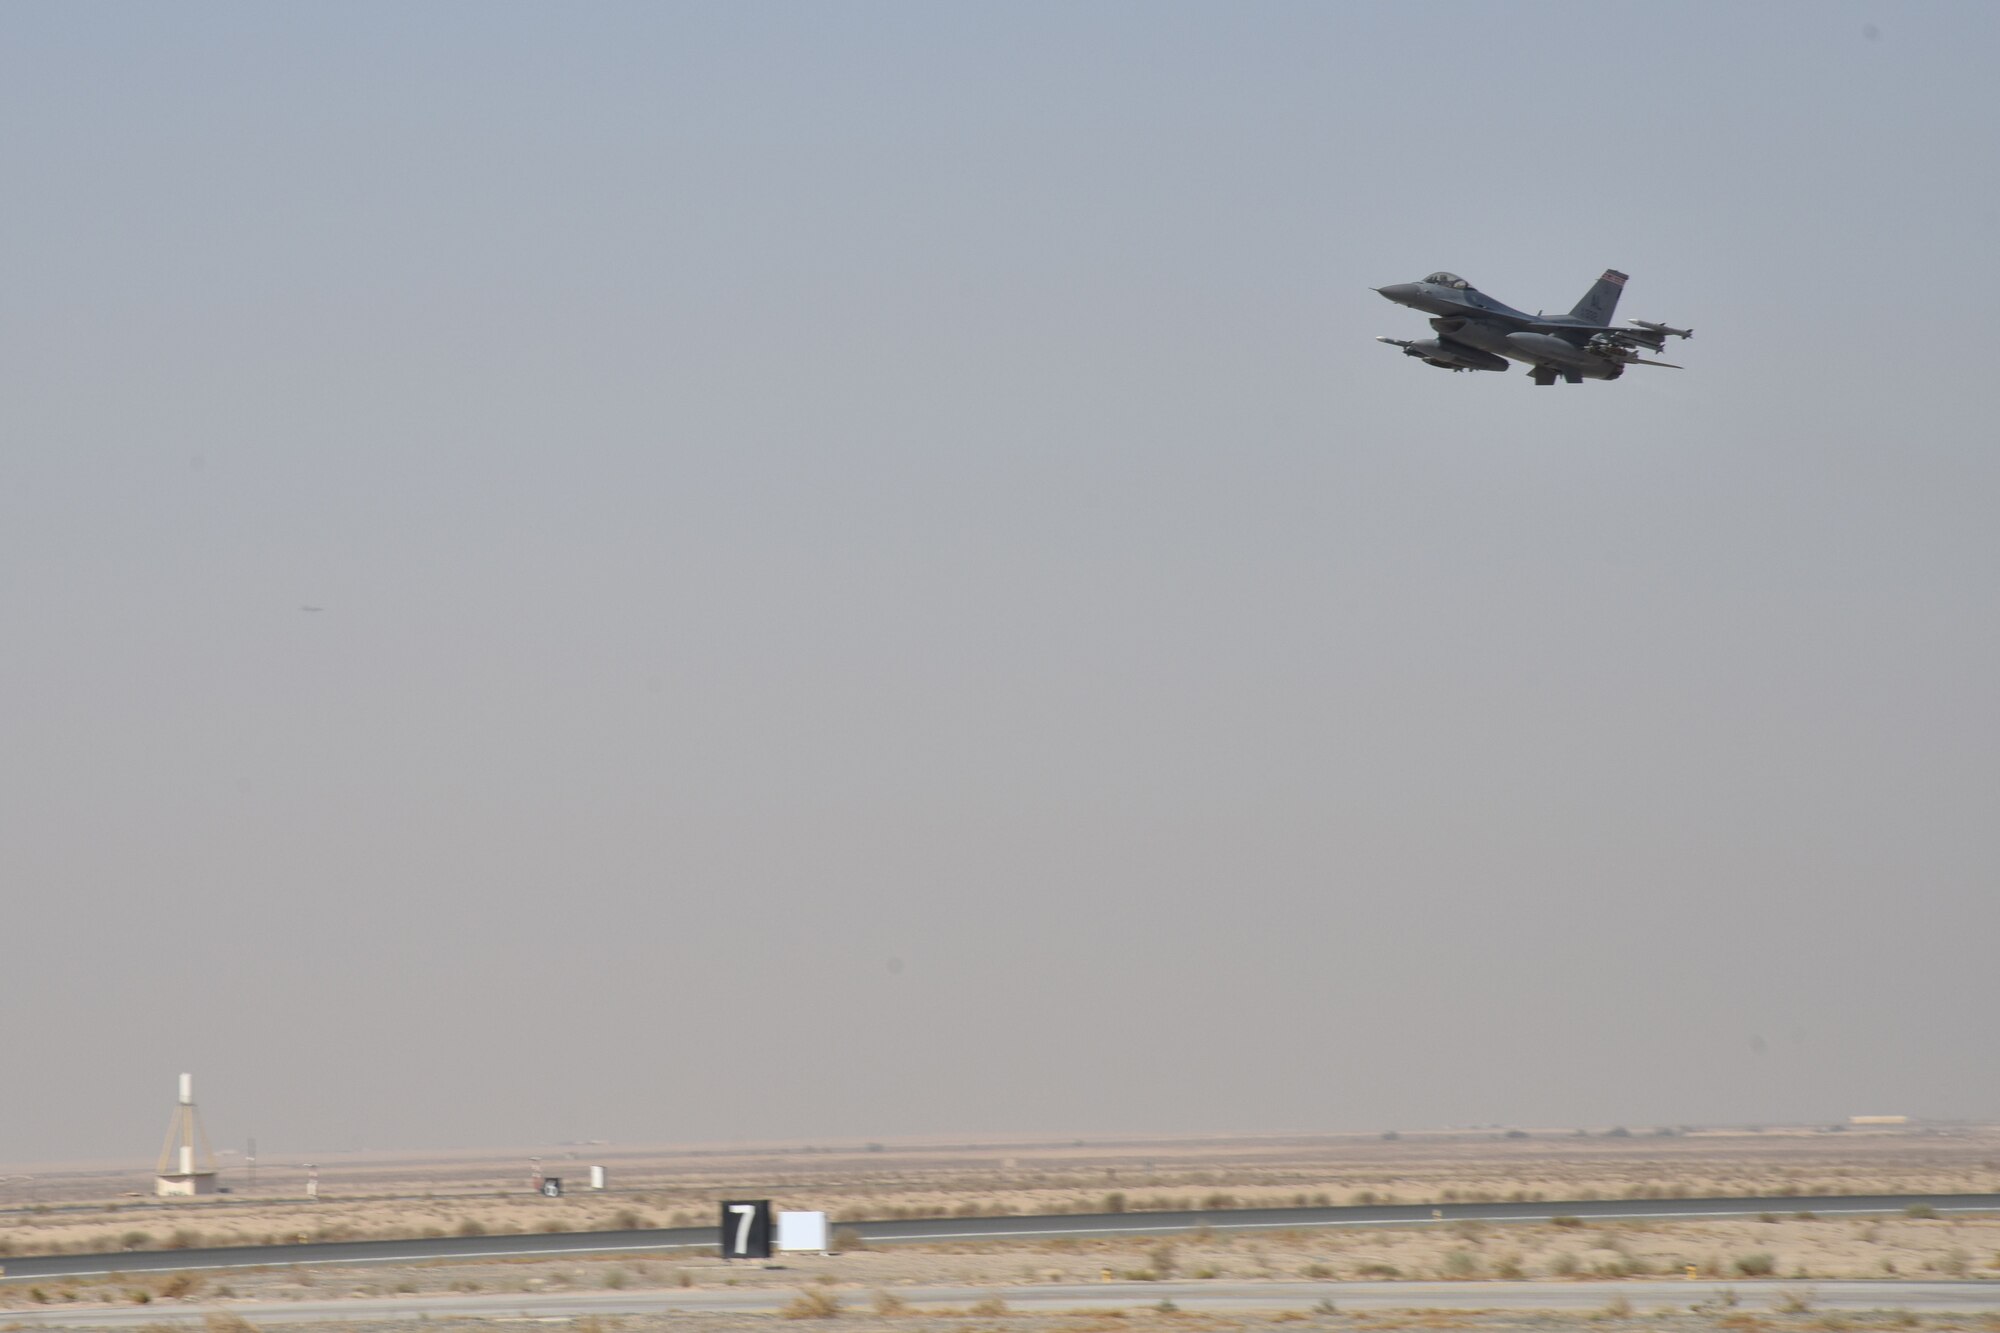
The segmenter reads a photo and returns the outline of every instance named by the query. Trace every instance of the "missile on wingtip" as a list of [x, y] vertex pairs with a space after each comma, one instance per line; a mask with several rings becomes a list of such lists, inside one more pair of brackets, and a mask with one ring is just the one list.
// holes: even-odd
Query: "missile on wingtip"
[[1692, 337], [1692, 330], [1677, 329], [1663, 323], [1658, 323], [1641, 319], [1629, 319], [1628, 323], [1656, 333], [1674, 336], [1686, 339]]

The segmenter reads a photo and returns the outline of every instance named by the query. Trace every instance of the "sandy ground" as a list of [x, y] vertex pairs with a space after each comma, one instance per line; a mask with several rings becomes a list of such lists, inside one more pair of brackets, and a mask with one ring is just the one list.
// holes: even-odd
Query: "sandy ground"
[[1493, 1226], [1463, 1223], [1357, 1232], [1285, 1231], [1245, 1235], [1192, 1233], [1165, 1242], [1136, 1238], [1028, 1241], [967, 1246], [903, 1246], [787, 1258], [781, 1268], [726, 1263], [713, 1259], [598, 1259], [459, 1261], [415, 1265], [290, 1268], [215, 1275], [169, 1274], [0, 1284], [0, 1311], [89, 1302], [162, 1303], [182, 1298], [284, 1300], [422, 1293], [810, 1286], [848, 1300], [904, 1287], [1160, 1280], [1335, 1280], [1339, 1281], [1549, 1279], [1583, 1282], [1636, 1277], [1683, 1280], [1690, 1265], [1700, 1277], [1755, 1283], [1886, 1277], [1990, 1279], [2000, 1308], [2000, 1219], [1821, 1219], [1786, 1216], [1771, 1220], [1627, 1222], [1588, 1226]]
[[[1859, 1219], [1798, 1213], [1757, 1218], [1512, 1226], [1460, 1223], [1380, 1229], [1183, 1234], [1168, 1242], [1126, 1238], [864, 1248], [762, 1268], [704, 1258], [519, 1260], [0, 1282], [0, 1331], [21, 1318], [114, 1311], [160, 1328], [207, 1325], [208, 1333], [244, 1333], [231, 1310], [269, 1311], [255, 1304], [436, 1293], [633, 1292], [765, 1286], [832, 1299], [841, 1328], [886, 1333], [1216, 1333], [1290, 1323], [1330, 1329], [1458, 1328], [1516, 1331], [1729, 1328], [1741, 1333], [1821, 1333], [1906, 1327], [2000, 1331], [2000, 1219], [1899, 1217]], [[1541, 1136], [1472, 1135], [1001, 1146], [610, 1154], [617, 1192], [542, 1201], [494, 1157], [385, 1158], [326, 1169], [327, 1198], [316, 1204], [262, 1194], [161, 1206], [120, 1197], [129, 1173], [42, 1174], [43, 1200], [0, 1199], [0, 1249], [16, 1253], [490, 1230], [575, 1230], [709, 1221], [719, 1197], [772, 1196], [787, 1206], [878, 1216], [1346, 1202], [1726, 1194], [2000, 1190], [2000, 1131], [1967, 1129], [1950, 1133]], [[1759, 1294], [1739, 1308], [1632, 1315], [1610, 1300], [1592, 1317], [1439, 1311], [1251, 1314], [1153, 1309], [1038, 1314], [975, 1304], [950, 1314], [895, 1309], [898, 1289], [1128, 1281], [1340, 1281], [1553, 1279], [1583, 1287], [1613, 1279], [1683, 1280], [1688, 1267]], [[1992, 1285], [1994, 1315], [1862, 1315], [1773, 1310], [1782, 1294], [1818, 1280], [1941, 1277]], [[774, 1333], [778, 1314], [675, 1313], [337, 1322], [341, 1328], [441, 1330], [539, 1321], [598, 1331], [675, 1327], [686, 1333]], [[566, 1160], [560, 1172], [579, 1182], [588, 1172]]]
[[[164, 1204], [143, 1196], [152, 1183], [146, 1167], [42, 1169], [0, 1191], [0, 1255], [484, 1233], [550, 1232], [707, 1224], [722, 1197], [773, 1197], [784, 1207], [821, 1209], [840, 1219], [1347, 1203], [1679, 1197], [1710, 1195], [2000, 1191], [2000, 1126], [1878, 1132], [1807, 1130], [1660, 1132], [1491, 1131], [1430, 1134], [977, 1145], [784, 1146], [743, 1149], [552, 1148], [508, 1154], [359, 1155], [322, 1164], [320, 1202], [305, 1203], [301, 1170], [265, 1164], [254, 1186], [242, 1170], [224, 1170], [230, 1196]], [[569, 1185], [568, 1197], [549, 1201], [528, 1192], [529, 1156]], [[601, 1194], [582, 1189], [592, 1163], [606, 1165], [613, 1188]]]

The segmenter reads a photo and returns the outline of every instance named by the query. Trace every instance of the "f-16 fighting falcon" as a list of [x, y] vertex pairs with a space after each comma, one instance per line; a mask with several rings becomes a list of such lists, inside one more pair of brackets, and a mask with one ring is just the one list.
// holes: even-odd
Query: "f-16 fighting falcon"
[[1572, 384], [1588, 379], [1615, 380], [1629, 364], [1682, 368], [1638, 355], [1638, 348], [1662, 352], [1666, 337], [1690, 338], [1692, 331], [1642, 320], [1628, 320], [1629, 328], [1609, 325], [1628, 275], [1608, 269], [1567, 316], [1529, 315], [1490, 298], [1453, 273], [1439, 271], [1418, 282], [1397, 284], [1374, 289], [1391, 301], [1430, 313], [1437, 338], [1418, 341], [1378, 338], [1431, 365], [1452, 370], [1505, 370], [1508, 360], [1526, 362], [1535, 385], [1551, 385], [1559, 377]]

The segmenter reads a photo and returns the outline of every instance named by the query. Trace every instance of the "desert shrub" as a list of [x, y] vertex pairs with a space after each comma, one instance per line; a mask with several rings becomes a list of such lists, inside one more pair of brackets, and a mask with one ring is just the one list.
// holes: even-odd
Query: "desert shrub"
[[141, 1249], [151, 1245], [155, 1239], [151, 1232], [142, 1230], [131, 1230], [122, 1234], [119, 1239], [119, 1245], [123, 1248], [129, 1250]]
[[822, 1289], [804, 1289], [781, 1309], [782, 1317], [790, 1319], [819, 1318], [833, 1318], [841, 1313], [841, 1305], [833, 1294]]
[[1625, 1318], [1630, 1316], [1632, 1312], [1632, 1307], [1628, 1299], [1622, 1296], [1613, 1297], [1602, 1309], [1601, 1316], [1609, 1318]]
[[1175, 1246], [1169, 1242], [1162, 1242], [1154, 1245], [1149, 1253], [1149, 1259], [1153, 1272], [1162, 1280], [1172, 1277], [1176, 1267], [1177, 1255]]
[[1478, 1257], [1469, 1250], [1461, 1248], [1450, 1251], [1445, 1257], [1442, 1267], [1444, 1275], [1448, 1278], [1459, 1279], [1471, 1278], [1476, 1275], [1479, 1269]]
[[486, 1227], [475, 1218], [466, 1218], [461, 1220], [456, 1229], [456, 1235], [463, 1237], [474, 1237], [483, 1236], [488, 1233]]
[[238, 1314], [226, 1311], [210, 1311], [204, 1316], [203, 1327], [206, 1333], [257, 1333], [256, 1326]]
[[1918, 1219], [1936, 1219], [1939, 1215], [1937, 1210], [1934, 1206], [1923, 1203], [1910, 1204], [1904, 1211], [1906, 1217]]
[[201, 1232], [195, 1229], [182, 1227], [174, 1229], [164, 1247], [171, 1249], [185, 1249], [198, 1247], [202, 1242], [203, 1237]]
[[1356, 1273], [1358, 1277], [1370, 1278], [1399, 1279], [1403, 1274], [1397, 1266], [1381, 1262], [1369, 1262], [1357, 1266]]
[[127, 1299], [135, 1304], [147, 1304], [153, 1301], [153, 1293], [149, 1290], [142, 1288], [132, 1288], [127, 1291]]
[[1124, 1213], [1127, 1209], [1128, 1200], [1126, 1194], [1121, 1191], [1112, 1191], [1103, 1196], [1100, 1205], [1100, 1210], [1105, 1213]]
[[622, 1268], [615, 1267], [606, 1272], [602, 1280], [602, 1284], [606, 1289], [620, 1290], [628, 1286], [630, 1282], [630, 1275]]
[[1765, 1277], [1774, 1273], [1776, 1266], [1775, 1258], [1767, 1252], [1753, 1252], [1736, 1256], [1733, 1266], [1738, 1274], [1748, 1277]]
[[835, 1227], [832, 1233], [831, 1242], [833, 1250], [838, 1253], [858, 1252], [868, 1250], [868, 1243], [855, 1228], [849, 1226]]
[[1780, 1313], [1802, 1314], [1811, 1312], [1811, 1292], [1793, 1289], [1784, 1291], [1772, 1307]]
[[987, 1296], [969, 1307], [969, 1313], [976, 1316], [995, 1318], [1005, 1316], [1008, 1312], [1008, 1307], [1005, 1301], [997, 1296]]
[[615, 1225], [618, 1229], [631, 1230], [641, 1229], [650, 1226], [649, 1220], [635, 1210], [630, 1208], [618, 1210], [613, 1219]]
[[1309, 1279], [1323, 1280], [1332, 1278], [1334, 1274], [1333, 1270], [1326, 1264], [1318, 1262], [1313, 1262], [1306, 1265], [1302, 1271], [1303, 1276]]
[[1556, 1255], [1550, 1262], [1549, 1271], [1552, 1276], [1561, 1277], [1573, 1277], [1580, 1271], [1580, 1262], [1575, 1254], [1565, 1251]]
[[907, 1301], [895, 1293], [885, 1290], [879, 1290], [874, 1293], [872, 1302], [874, 1313], [880, 1316], [896, 1316], [906, 1313], [908, 1309]]
[[162, 1282], [159, 1293], [166, 1298], [179, 1299], [191, 1296], [200, 1290], [204, 1280], [199, 1274], [180, 1272], [171, 1275]]

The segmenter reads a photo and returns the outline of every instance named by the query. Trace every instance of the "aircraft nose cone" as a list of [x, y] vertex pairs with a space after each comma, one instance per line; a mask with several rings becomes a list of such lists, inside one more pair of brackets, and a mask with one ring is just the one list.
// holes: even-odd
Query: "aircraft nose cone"
[[1393, 302], [1407, 304], [1416, 293], [1418, 285], [1413, 283], [1401, 283], [1375, 288], [1377, 292]]

